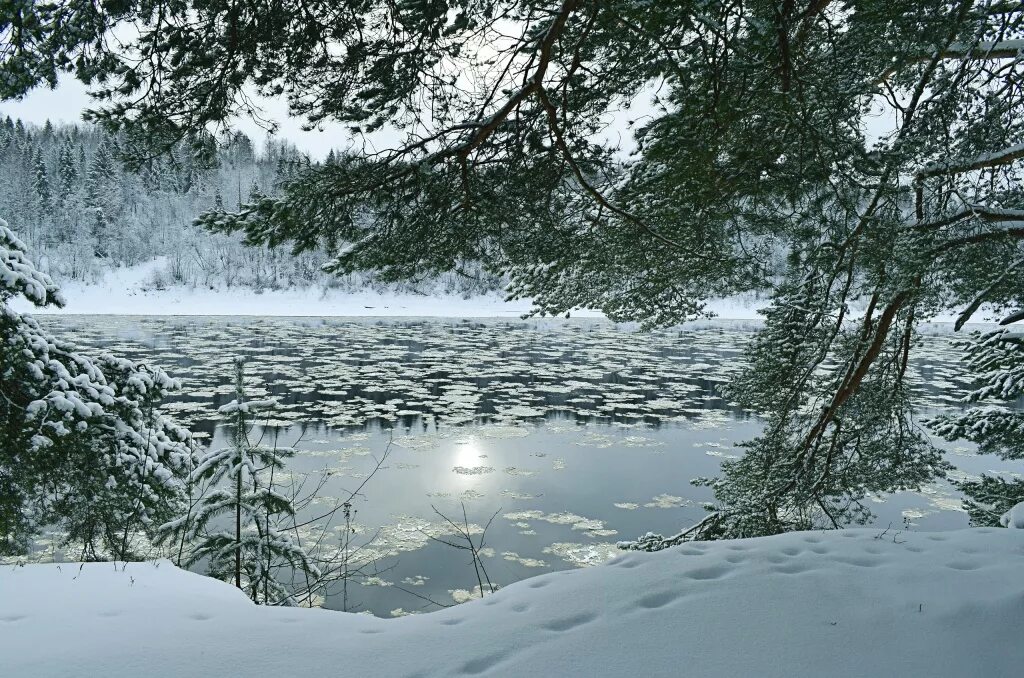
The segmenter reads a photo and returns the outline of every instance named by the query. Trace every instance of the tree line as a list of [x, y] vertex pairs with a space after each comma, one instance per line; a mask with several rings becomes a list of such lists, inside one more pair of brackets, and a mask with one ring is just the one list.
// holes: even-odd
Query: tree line
[[[215, 288], [242, 287], [258, 290], [316, 286], [351, 290], [388, 287], [369, 275], [334, 276], [321, 270], [330, 254], [322, 248], [293, 255], [285, 251], [263, 247], [246, 247], [240, 235], [214, 234], [193, 224], [200, 214], [213, 210], [239, 211], [246, 205], [279, 192], [284, 183], [311, 166], [336, 163], [339, 154], [331, 150], [323, 163], [315, 163], [288, 142], [270, 138], [261, 149], [240, 131], [214, 137], [205, 135], [171, 146], [166, 153], [125, 162], [133, 153], [126, 135], [109, 134], [94, 125], [33, 125], [7, 117], [0, 121], [0, 212], [14, 226], [42, 269], [60, 282], [96, 283], [109, 271], [162, 258], [166, 261], [146, 283], [155, 288], [174, 285]], [[500, 287], [500, 280], [469, 267], [474, 273], [441, 275], [402, 285], [401, 289], [466, 293], [490, 291]]]

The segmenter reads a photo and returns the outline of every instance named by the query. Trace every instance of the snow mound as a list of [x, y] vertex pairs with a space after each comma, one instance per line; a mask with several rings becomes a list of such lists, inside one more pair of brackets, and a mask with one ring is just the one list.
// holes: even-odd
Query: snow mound
[[1024, 532], [984, 528], [945, 533], [880, 534], [875, 530], [790, 534], [761, 539], [692, 544], [658, 553], [629, 553], [604, 566], [547, 574], [513, 584], [484, 599], [434, 613], [387, 620], [323, 610], [254, 607], [232, 587], [173, 567], [170, 563], [35, 565], [0, 569], [0, 652], [5, 676], [101, 675], [115, 678], [132, 676], [241, 675], [252, 677], [294, 675], [441, 676], [760, 676], [861, 676], [884, 675], [944, 677], [1021, 675], [1024, 647], [1019, 641], [1019, 621], [1024, 605]]
[[1014, 506], [1000, 517], [1000, 524], [1004, 527], [1016, 529], [1024, 529], [1024, 502], [1020, 502]]

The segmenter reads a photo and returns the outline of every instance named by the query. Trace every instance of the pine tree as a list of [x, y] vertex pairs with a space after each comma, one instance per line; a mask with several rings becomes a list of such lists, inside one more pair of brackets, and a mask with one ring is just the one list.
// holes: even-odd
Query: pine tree
[[294, 604], [294, 599], [281, 574], [319, 576], [318, 568], [286, 529], [295, 512], [291, 500], [277, 491], [279, 478], [285, 468], [284, 461], [294, 455], [294, 449], [264, 447], [250, 443], [249, 435], [259, 413], [273, 407], [273, 401], [247, 400], [245, 387], [244, 360], [235, 360], [235, 399], [218, 409], [225, 424], [232, 432], [229, 446], [209, 451], [201, 457], [191, 476], [194, 482], [209, 487], [192, 514], [161, 526], [160, 543], [175, 543], [183, 539], [192, 545], [185, 562], [190, 565], [205, 560], [211, 576], [233, 583], [255, 602], [265, 604]]

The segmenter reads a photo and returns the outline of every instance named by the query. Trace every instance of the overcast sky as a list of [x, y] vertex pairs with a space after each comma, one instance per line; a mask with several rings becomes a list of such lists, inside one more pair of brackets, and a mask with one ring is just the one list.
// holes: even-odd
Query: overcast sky
[[[37, 88], [21, 101], [0, 101], [0, 116], [8, 116], [41, 125], [47, 121], [67, 123], [81, 123], [81, 115], [91, 102], [84, 85], [70, 76], [62, 76], [56, 89]], [[278, 123], [277, 137], [289, 140], [315, 160], [322, 160], [332, 148], [338, 150], [350, 148], [353, 143], [352, 137], [343, 125], [332, 123], [322, 124], [323, 130], [303, 131], [299, 121], [288, 117], [285, 101], [251, 97], [261, 102], [265, 117]], [[607, 129], [598, 136], [601, 140], [619, 146], [625, 155], [635, 149], [632, 132], [626, 120], [646, 117], [653, 109], [647, 102], [655, 92], [655, 87], [650, 87], [641, 94], [628, 110], [609, 116], [610, 123]], [[373, 134], [369, 142], [375, 151], [394, 147], [400, 142], [400, 135], [393, 130], [384, 129]], [[244, 132], [260, 146], [267, 137], [266, 132], [251, 120], [236, 120], [232, 126]]]
[[[42, 125], [47, 121], [69, 123], [81, 122], [82, 111], [91, 104], [84, 85], [71, 77], [61, 77], [58, 87], [54, 90], [37, 87], [22, 101], [0, 101], [0, 115]], [[351, 137], [343, 126], [336, 124], [326, 124], [323, 131], [303, 131], [298, 120], [287, 118], [287, 110], [283, 101], [263, 100], [266, 116], [281, 125], [276, 136], [290, 140], [302, 151], [308, 154], [314, 159], [323, 159], [331, 148], [339, 149], [346, 148], [351, 144]], [[238, 120], [234, 127], [244, 132], [260, 145], [266, 139], [267, 133], [250, 120]]]
[[[0, 101], [0, 115], [9, 116], [42, 125], [47, 120], [68, 123], [81, 122], [82, 111], [91, 104], [84, 85], [69, 76], [64, 76], [55, 90], [40, 88], [33, 90], [23, 101]], [[322, 160], [332, 148], [338, 150], [350, 148], [353, 144], [352, 137], [343, 125], [328, 123], [322, 125], [323, 130], [303, 131], [299, 121], [288, 117], [285, 102], [252, 97], [262, 102], [265, 116], [279, 124], [277, 136], [289, 140], [314, 160]], [[598, 137], [603, 141], [619, 146], [623, 155], [627, 155], [635, 149], [632, 131], [627, 121], [647, 118], [655, 110], [649, 102], [657, 88], [650, 86], [640, 94], [629, 109], [609, 116], [610, 126]], [[894, 116], [886, 106], [879, 105], [876, 111], [866, 119], [866, 132], [870, 143], [893, 130]], [[395, 147], [401, 140], [395, 131], [382, 130], [372, 136], [373, 151]], [[233, 127], [244, 132], [260, 146], [267, 137], [266, 132], [251, 120], [237, 120]]]

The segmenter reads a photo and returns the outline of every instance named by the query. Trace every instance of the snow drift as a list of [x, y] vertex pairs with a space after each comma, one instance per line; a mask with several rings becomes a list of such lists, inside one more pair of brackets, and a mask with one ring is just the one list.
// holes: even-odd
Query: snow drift
[[240, 592], [223, 583], [177, 569], [169, 563], [35, 565], [0, 569], [0, 657], [4, 676], [102, 675], [112, 677], [200, 675], [533, 676], [870, 676], [874, 675], [946, 677], [1019, 675], [1024, 658], [1018, 625], [1024, 609], [1024, 531], [983, 528], [944, 533], [899, 533], [868, 530], [790, 534], [768, 538], [689, 545], [657, 553], [631, 553], [595, 568], [548, 574], [513, 584], [489, 597], [435, 613], [388, 620], [322, 610], [253, 607]]

